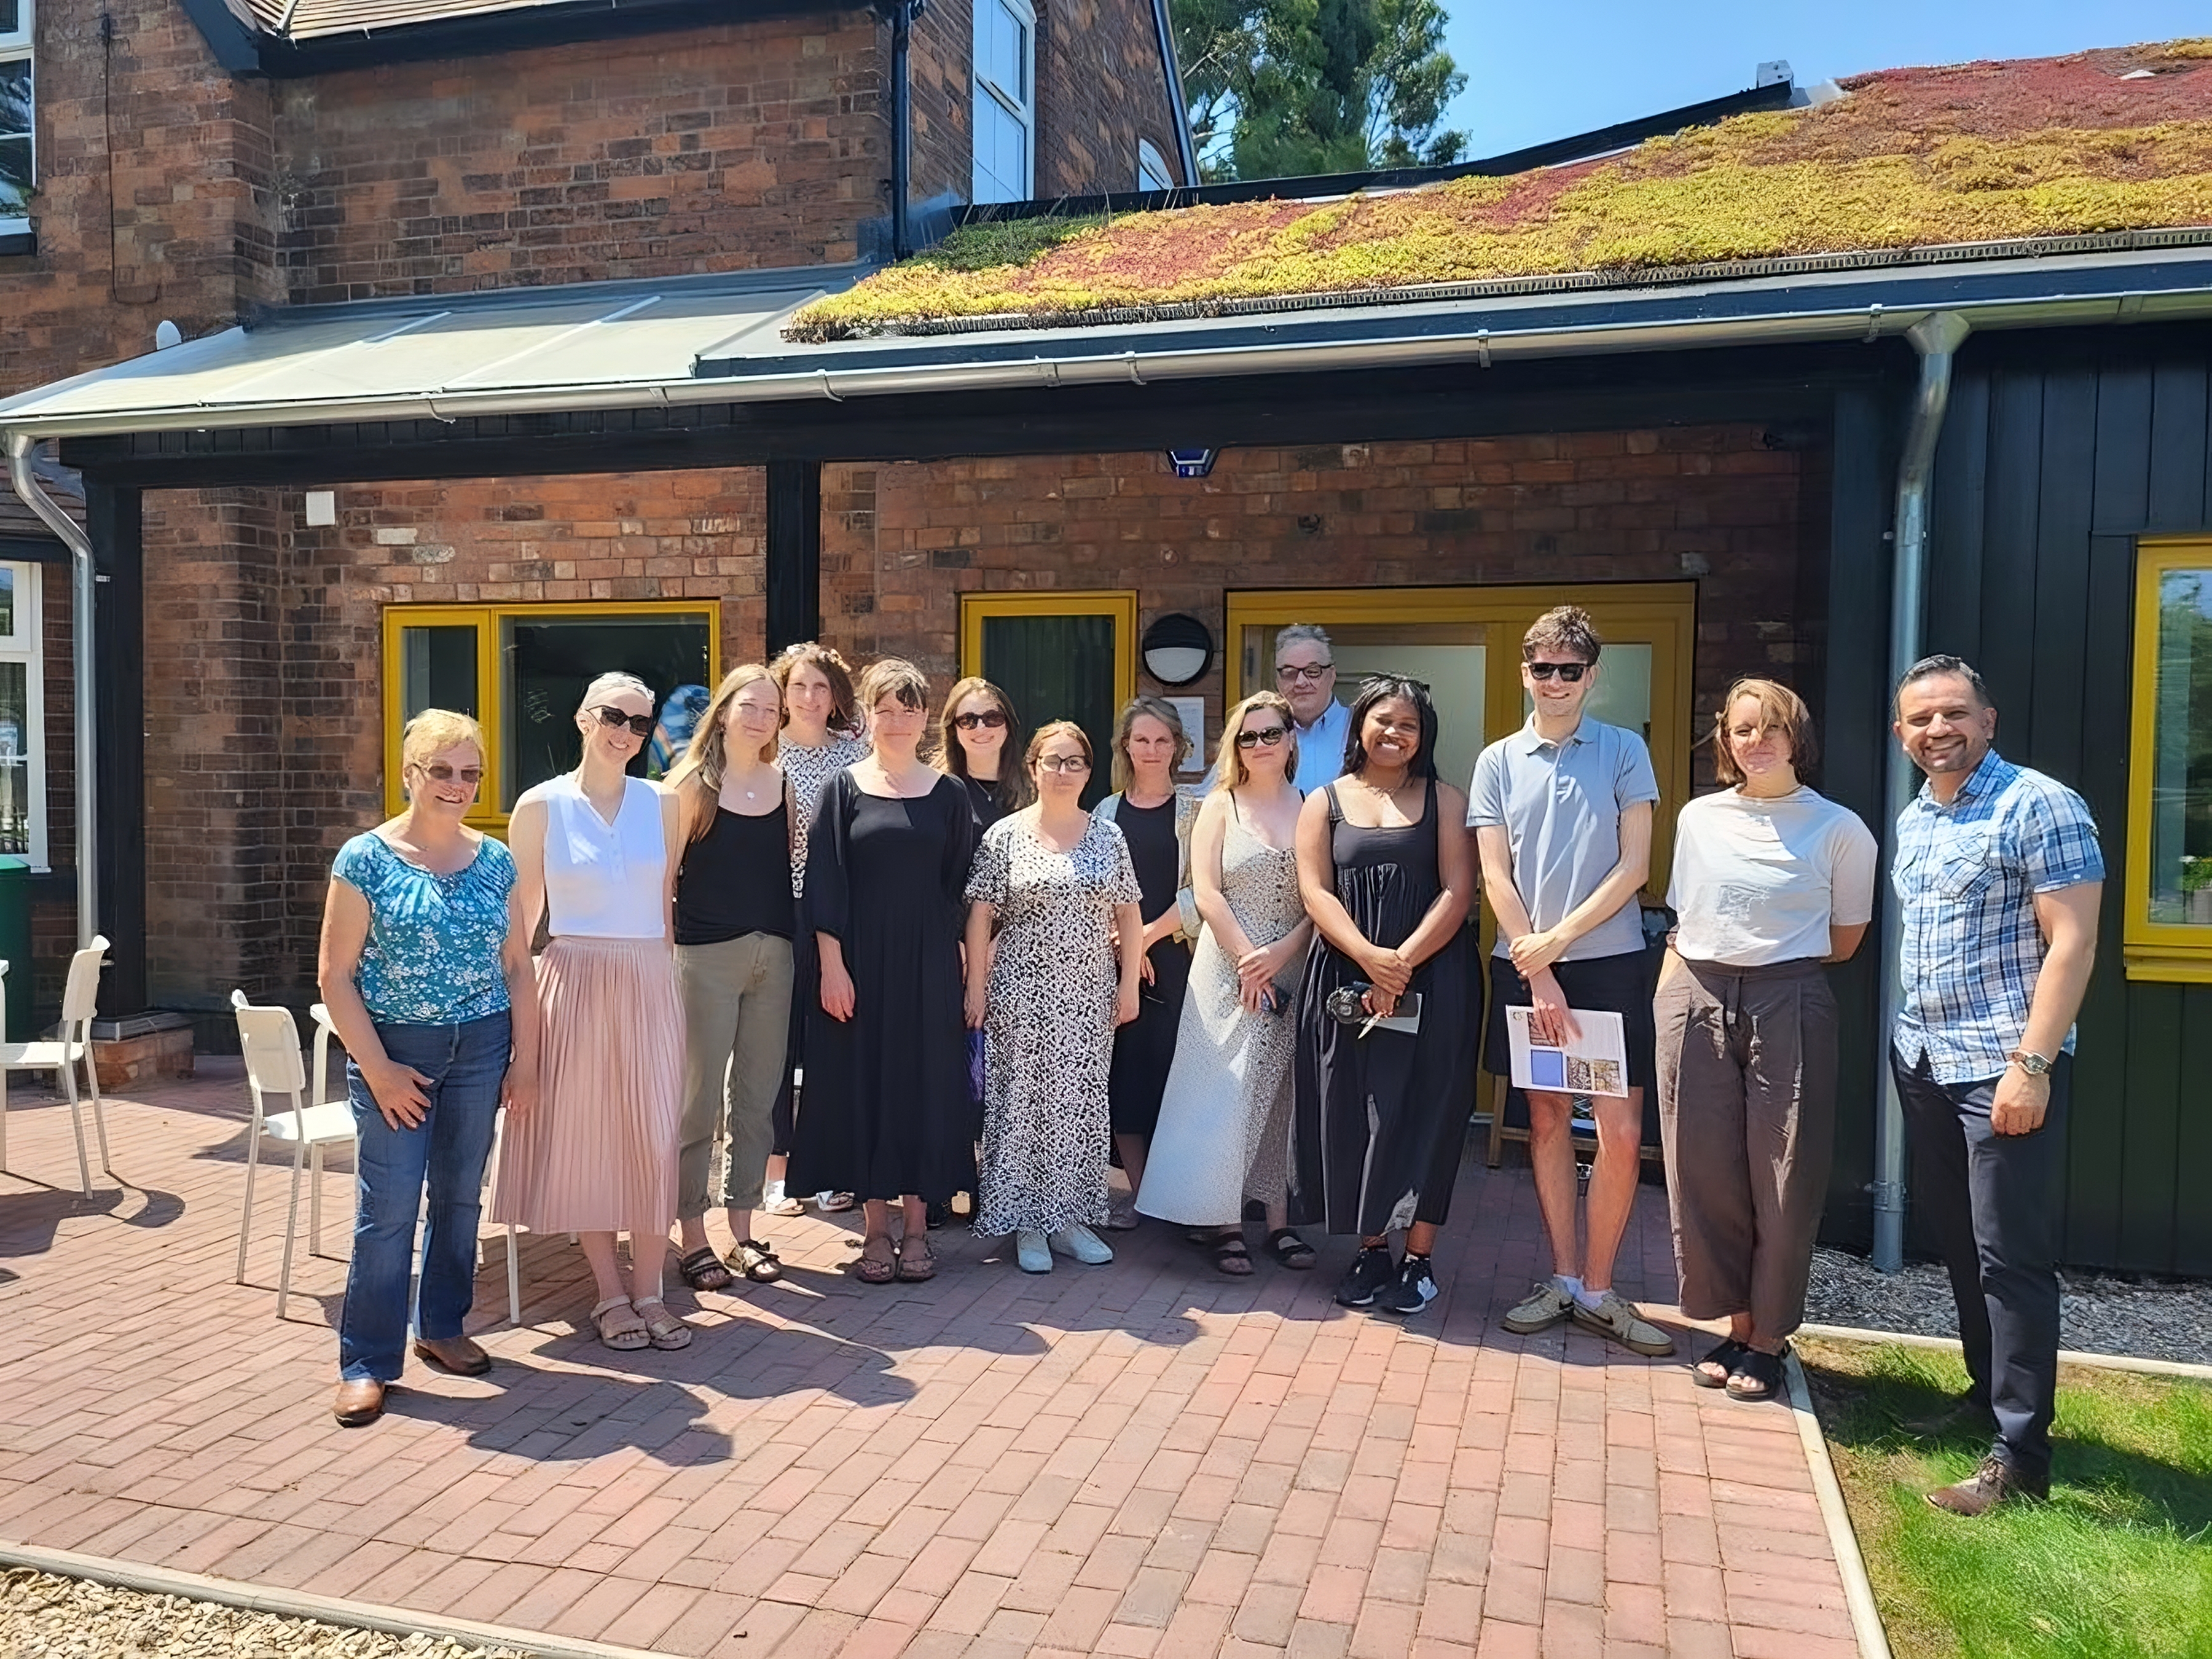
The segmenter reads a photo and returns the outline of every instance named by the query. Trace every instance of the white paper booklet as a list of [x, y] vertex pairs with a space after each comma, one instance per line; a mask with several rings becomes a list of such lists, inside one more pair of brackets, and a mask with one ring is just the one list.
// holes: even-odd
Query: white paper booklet
[[1532, 1042], [1530, 1033], [1531, 1007], [1508, 1005], [1504, 1011], [1508, 1029], [1511, 1082], [1520, 1090], [1579, 1095], [1626, 1096], [1627, 1092], [1624, 1019], [1612, 1012], [1570, 1010], [1578, 1035], [1565, 1048]]

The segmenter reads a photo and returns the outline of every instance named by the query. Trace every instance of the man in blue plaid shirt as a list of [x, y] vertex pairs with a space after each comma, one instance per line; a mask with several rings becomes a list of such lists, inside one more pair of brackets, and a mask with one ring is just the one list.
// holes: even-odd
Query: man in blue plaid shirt
[[1898, 818], [1893, 884], [1901, 902], [1901, 998], [1891, 1059], [1914, 1151], [1916, 1191], [1934, 1216], [1954, 1294], [1973, 1403], [1995, 1417], [1997, 1437], [1972, 1478], [1929, 1494], [1936, 1507], [1972, 1516], [2013, 1498], [2048, 1494], [2061, 1298], [2054, 1267], [2057, 1174], [2063, 1159], [2074, 1024], [2091, 971], [2104, 868], [2094, 823], [2080, 796], [2047, 776], [2005, 761], [1991, 748], [1997, 717], [1979, 674], [1957, 656], [1930, 656], [1910, 669], [1897, 691], [1895, 733], [1927, 782]]

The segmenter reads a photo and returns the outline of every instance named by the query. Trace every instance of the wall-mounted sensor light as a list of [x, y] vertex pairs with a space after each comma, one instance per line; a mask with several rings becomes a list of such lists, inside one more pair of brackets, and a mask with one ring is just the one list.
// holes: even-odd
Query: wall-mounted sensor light
[[1202, 478], [1210, 475], [1218, 452], [1212, 448], [1170, 448], [1166, 453], [1176, 477], [1182, 478]]
[[1143, 634], [1140, 647], [1146, 672], [1162, 684], [1176, 687], [1190, 684], [1207, 673], [1213, 659], [1214, 641], [1204, 623], [1188, 613], [1173, 613], [1158, 617]]

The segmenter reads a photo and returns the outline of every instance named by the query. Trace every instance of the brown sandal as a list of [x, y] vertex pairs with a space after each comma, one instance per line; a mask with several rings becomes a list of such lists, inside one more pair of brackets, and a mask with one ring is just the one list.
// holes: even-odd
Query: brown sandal
[[901, 1282], [914, 1283], [925, 1282], [934, 1277], [939, 1267], [926, 1237], [904, 1240], [898, 1252], [896, 1278]]
[[[854, 1273], [864, 1283], [878, 1285], [890, 1284], [897, 1276], [897, 1261], [896, 1248], [889, 1234], [871, 1235], [864, 1240], [861, 1256], [854, 1263]], [[879, 1245], [883, 1248], [881, 1255], [871, 1255], [871, 1251]]]
[[602, 1345], [611, 1350], [629, 1352], [643, 1349], [650, 1345], [651, 1338], [647, 1322], [639, 1316], [628, 1297], [617, 1296], [603, 1300], [592, 1310], [591, 1316]]
[[680, 1257], [678, 1264], [680, 1275], [688, 1286], [696, 1292], [712, 1292], [725, 1290], [734, 1281], [732, 1273], [720, 1261], [711, 1245], [705, 1245]]
[[775, 1282], [782, 1278], [782, 1267], [772, 1248], [751, 1238], [735, 1243], [724, 1259], [727, 1267], [739, 1273], [750, 1282], [764, 1284]]
[[1226, 1275], [1238, 1277], [1249, 1276], [1255, 1269], [1241, 1228], [1235, 1231], [1218, 1234], [1212, 1245], [1214, 1265], [1218, 1272]]
[[633, 1302], [633, 1308], [641, 1320], [652, 1346], [659, 1350], [677, 1350], [689, 1347], [693, 1339], [693, 1328], [667, 1309], [660, 1297]]

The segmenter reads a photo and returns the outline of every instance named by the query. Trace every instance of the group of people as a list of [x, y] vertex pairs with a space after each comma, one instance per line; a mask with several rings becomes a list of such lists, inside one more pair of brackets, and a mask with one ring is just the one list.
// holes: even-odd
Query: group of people
[[[1838, 1022], [1822, 969], [1854, 953], [1871, 919], [1878, 853], [1865, 824], [1805, 783], [1815, 744], [1805, 703], [1773, 680], [1739, 680], [1715, 713], [1716, 791], [1680, 812], [1656, 990], [1643, 906], [1659, 787], [1642, 738], [1588, 714], [1603, 647], [1587, 613], [1563, 606], [1540, 617], [1522, 642], [1528, 723], [1482, 751], [1466, 794], [1437, 775], [1438, 710], [1419, 681], [1381, 675], [1340, 702], [1328, 634], [1298, 624], [1276, 638], [1276, 684], [1229, 709], [1202, 796], [1175, 783], [1191, 743], [1171, 702], [1140, 696], [1115, 724], [1109, 797], [1081, 805], [1098, 757], [1080, 726], [1054, 720], [1027, 735], [999, 687], [962, 679], [938, 709], [920, 670], [889, 658], [854, 677], [835, 650], [811, 642], [724, 676], [664, 787], [628, 775], [655, 725], [653, 690], [621, 672], [593, 680], [576, 712], [580, 763], [520, 798], [505, 847], [465, 824], [484, 770], [483, 735], [465, 715], [426, 710], [404, 734], [404, 812], [342, 848], [333, 868], [319, 968], [361, 1124], [360, 1205], [340, 1337], [339, 1420], [373, 1421], [403, 1366], [415, 1214], [429, 1193], [415, 1353], [471, 1375], [490, 1360], [461, 1330], [497, 1109], [507, 1108], [489, 1202], [493, 1219], [579, 1237], [599, 1291], [590, 1318], [609, 1348], [684, 1347], [693, 1334], [663, 1297], [667, 1260], [700, 1292], [782, 1274], [754, 1216], [862, 1206], [861, 1281], [923, 1282], [939, 1271], [928, 1235], [965, 1194], [979, 1234], [1010, 1239], [1022, 1270], [1114, 1259], [1102, 1232], [1174, 1223], [1227, 1275], [1254, 1272], [1243, 1218], [1264, 1213], [1266, 1255], [1292, 1271], [1316, 1264], [1301, 1225], [1359, 1240], [1336, 1301], [1413, 1316], [1439, 1294], [1431, 1255], [1457, 1178], [1477, 1052], [1505, 1073], [1509, 1007], [1538, 1044], [1569, 1045], [1589, 1013], [1618, 1015], [1626, 1037], [1625, 1092], [1592, 1095], [1598, 1149], [1580, 1203], [1568, 1092], [1528, 1089], [1531, 1157], [1554, 1271], [1499, 1321], [1519, 1334], [1571, 1321], [1646, 1355], [1674, 1345], [1612, 1285], [1638, 1175], [1644, 1090], [1656, 1086], [1683, 1314], [1729, 1328], [1692, 1366], [1695, 1381], [1749, 1401], [1773, 1396], [1802, 1304], [1832, 1143]], [[1965, 1513], [2047, 1484], [2057, 1302], [2045, 1201], [2102, 873], [2093, 823], [2071, 791], [1996, 757], [1987, 690], [1964, 662], [1931, 658], [1899, 686], [1895, 730], [1929, 782], [1899, 824], [1905, 989], [1893, 1060], [1958, 1297], [1976, 1396], [2000, 1431], [1977, 1477], [1935, 1498]], [[1486, 1011], [1473, 924], [1486, 895], [1497, 926]], [[718, 1251], [705, 1224], [719, 1205], [732, 1242]]]

